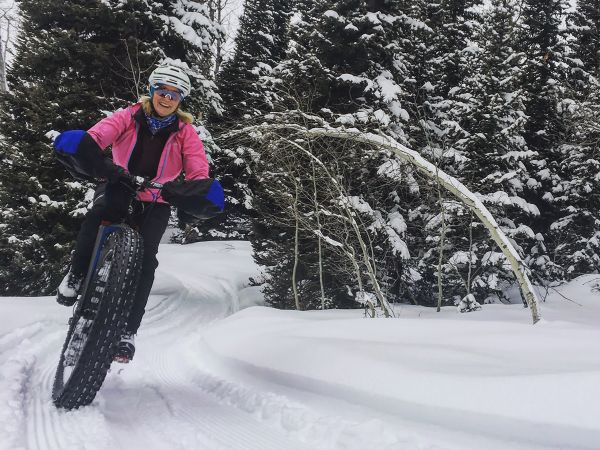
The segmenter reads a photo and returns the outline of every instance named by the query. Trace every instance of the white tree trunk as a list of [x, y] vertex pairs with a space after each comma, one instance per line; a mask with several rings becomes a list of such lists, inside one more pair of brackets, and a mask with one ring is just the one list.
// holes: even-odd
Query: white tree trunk
[[439, 253], [438, 260], [438, 272], [437, 276], [438, 284], [438, 293], [437, 312], [440, 312], [443, 301], [443, 272], [442, 274], [443, 266], [444, 248], [446, 237], [446, 233], [447, 229], [444, 208], [443, 200], [440, 195], [440, 200], [442, 219], [442, 227], [440, 235]]
[[7, 60], [8, 50], [11, 40], [11, 31], [12, 19], [9, 13], [12, 7], [7, 9], [0, 9], [0, 92], [7, 92], [8, 88], [6, 75], [7, 69]]
[[318, 240], [318, 257], [319, 275], [319, 279], [321, 295], [321, 302], [322, 310], [325, 310], [325, 293], [323, 277], [322, 242], [322, 230], [320, 218], [320, 212], [317, 194], [316, 173], [314, 165], [314, 161], [311, 161], [313, 188], [313, 196], [315, 211], [315, 216], [317, 223], [319, 233]]
[[301, 310], [300, 306], [299, 297], [297, 286], [297, 272], [299, 261], [299, 214], [298, 207], [299, 191], [298, 184], [294, 179], [295, 193], [293, 207], [295, 222], [294, 250], [294, 262], [292, 274], [292, 286], [296, 310]]
[[5, 55], [3, 42], [1, 36], [0, 37], [0, 92], [6, 92], [7, 90], [6, 75], [6, 66], [4, 54]]

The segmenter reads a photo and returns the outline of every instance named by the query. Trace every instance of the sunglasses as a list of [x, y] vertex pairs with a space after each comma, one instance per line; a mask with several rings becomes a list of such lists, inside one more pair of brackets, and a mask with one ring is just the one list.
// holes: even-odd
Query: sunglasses
[[155, 94], [162, 98], [166, 98], [165, 99], [179, 102], [183, 99], [183, 95], [180, 92], [176, 91], [172, 91], [167, 89], [163, 89], [159, 87], [155, 86], [154, 86], [152, 87], [151, 88], [151, 95]]

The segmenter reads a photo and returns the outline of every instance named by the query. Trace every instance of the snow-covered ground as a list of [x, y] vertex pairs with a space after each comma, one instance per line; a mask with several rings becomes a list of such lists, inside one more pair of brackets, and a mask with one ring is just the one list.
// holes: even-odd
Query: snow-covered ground
[[541, 306], [544, 319], [533, 327], [528, 311], [517, 305], [484, 305], [483, 311], [459, 315], [453, 307], [439, 313], [425, 308], [402, 306], [397, 319], [365, 319], [361, 311], [279, 311], [261, 306], [258, 289], [247, 287], [247, 279], [256, 272], [247, 242], [224, 242], [187, 245], [162, 245], [159, 254], [160, 266], [152, 297], [137, 342], [137, 358], [120, 373], [113, 369], [93, 404], [74, 412], [57, 411], [50, 401], [51, 384], [69, 313], [50, 298], [0, 298], [0, 449], [89, 449], [204, 449], [358, 449], [600, 449], [600, 294], [591, 291], [598, 276], [585, 276], [552, 292]]

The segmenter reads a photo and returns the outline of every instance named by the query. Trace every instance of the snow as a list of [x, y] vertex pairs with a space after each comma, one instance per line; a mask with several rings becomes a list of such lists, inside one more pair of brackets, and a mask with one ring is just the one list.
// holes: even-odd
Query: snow
[[325, 17], [327, 17], [339, 20], [340, 18], [339, 14], [336, 12], [332, 10], [328, 10], [323, 13], [324, 18]]
[[383, 71], [375, 80], [381, 92], [382, 99], [386, 102], [390, 102], [398, 98], [401, 93], [401, 88], [394, 82], [392, 74], [388, 71]]
[[337, 78], [343, 81], [355, 84], [360, 84], [358, 85], [365, 83], [367, 84], [367, 90], [371, 89], [371, 88], [373, 84], [372, 80], [369, 79], [365, 77], [362, 77], [351, 74], [346, 74], [339, 75]]
[[495, 192], [479, 196], [481, 200], [485, 203], [490, 203], [498, 205], [509, 206], [515, 206], [528, 213], [535, 216], [539, 216], [540, 212], [537, 206], [531, 203], [529, 203], [521, 197], [513, 196], [509, 196], [506, 192], [500, 191]]
[[473, 265], [477, 261], [477, 257], [474, 253], [470, 253], [465, 251], [457, 251], [449, 258], [448, 262], [455, 266], [467, 265], [470, 261]]
[[428, 92], [432, 92], [435, 89], [433, 85], [428, 81], [422, 86], [422, 90], [423, 89]]
[[[95, 401], [90, 406], [71, 412], [57, 411], [50, 402], [51, 383], [71, 308], [59, 307], [52, 298], [0, 298], [0, 436], [0, 450], [31, 449], [261, 449], [540, 449], [544, 448], [597, 449], [600, 436], [600, 296], [595, 290], [600, 275], [588, 275], [549, 291], [542, 308], [544, 318], [534, 326], [522, 304], [485, 304], [480, 311], [460, 314], [454, 306], [436, 310], [412, 305], [395, 305], [397, 319], [365, 319], [363, 310], [281, 311], [263, 306], [259, 287], [248, 287], [248, 278], [259, 273], [251, 258], [250, 243], [221, 241], [187, 245], [161, 244], [158, 257], [161, 264], [138, 338], [136, 359], [121, 372], [111, 371]], [[509, 296], [518, 300], [517, 291], [506, 291]]]

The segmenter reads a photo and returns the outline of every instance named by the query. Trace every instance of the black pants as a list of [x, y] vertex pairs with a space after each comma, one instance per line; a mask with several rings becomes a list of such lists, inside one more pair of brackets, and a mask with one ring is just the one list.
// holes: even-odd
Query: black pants
[[153, 204], [132, 200], [133, 195], [125, 186], [103, 184], [98, 187], [95, 193], [93, 206], [86, 216], [79, 232], [71, 266], [73, 273], [83, 275], [87, 272], [99, 225], [103, 220], [118, 222], [128, 215], [129, 205], [132, 204], [131, 223], [143, 237], [144, 251], [141, 275], [133, 307], [127, 325], [127, 332], [135, 334], [139, 328], [153, 283], [155, 270], [158, 266], [158, 261], [156, 257], [160, 240], [168, 224], [170, 213], [170, 205], [159, 203]]

